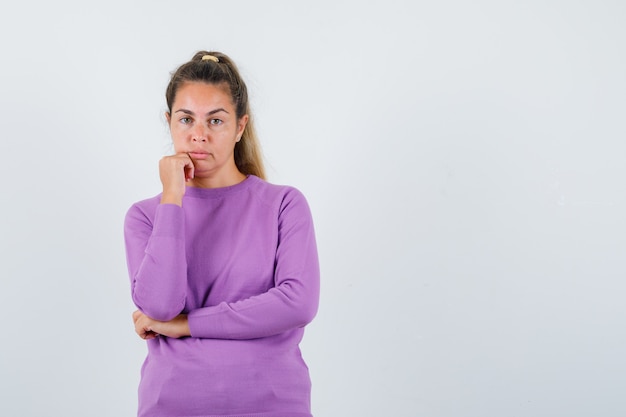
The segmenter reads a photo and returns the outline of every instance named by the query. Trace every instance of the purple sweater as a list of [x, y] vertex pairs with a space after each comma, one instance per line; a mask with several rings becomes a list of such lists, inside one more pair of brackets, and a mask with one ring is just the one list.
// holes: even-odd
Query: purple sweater
[[148, 353], [141, 371], [138, 416], [167, 417], [215, 416], [244, 417], [310, 417], [310, 377], [299, 348], [305, 327], [317, 313], [319, 294], [319, 267], [312, 219], [305, 197], [294, 188], [269, 184], [253, 175], [236, 185], [215, 190], [187, 187], [182, 206], [160, 203], [160, 196], [136, 203], [128, 211], [124, 227], [128, 266], [133, 300], [139, 309], [154, 319], [165, 321], [187, 312], [192, 336], [178, 339], [161, 336], [148, 341]]

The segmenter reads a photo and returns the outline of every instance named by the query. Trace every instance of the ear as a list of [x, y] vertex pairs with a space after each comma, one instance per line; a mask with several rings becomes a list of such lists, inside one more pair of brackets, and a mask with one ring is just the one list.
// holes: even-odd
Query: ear
[[171, 116], [169, 112], [165, 112], [165, 115], [168, 125], [171, 124]]
[[246, 126], [249, 119], [249, 116], [246, 114], [239, 119], [237, 123], [237, 142], [239, 142], [242, 136]]

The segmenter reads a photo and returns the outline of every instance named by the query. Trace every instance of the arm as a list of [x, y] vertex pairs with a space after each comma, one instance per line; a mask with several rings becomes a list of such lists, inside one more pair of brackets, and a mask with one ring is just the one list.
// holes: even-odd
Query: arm
[[151, 318], [164, 321], [171, 320], [183, 310], [186, 298], [187, 274], [184, 234], [184, 223], [182, 207], [182, 199], [185, 192], [185, 183], [194, 177], [194, 167], [188, 154], [181, 153], [164, 157], [159, 161], [159, 173], [163, 188], [161, 203], [157, 208], [152, 220], [137, 206], [131, 207], [126, 216], [124, 228], [128, 268], [131, 281], [132, 298], [137, 307]]
[[319, 265], [312, 218], [307, 202], [299, 192], [292, 190], [284, 198], [279, 215], [278, 230], [279, 239], [275, 258], [274, 287], [264, 293], [232, 303], [223, 302], [217, 305], [193, 310], [188, 314], [188, 324], [191, 336], [201, 338], [236, 339], [248, 339], [272, 336], [293, 329], [302, 327], [311, 321], [317, 312], [319, 297]]
[[186, 298], [187, 276], [184, 237], [184, 223], [182, 207], [172, 204], [162, 204], [157, 207], [153, 221], [137, 206], [131, 207], [126, 216], [124, 228], [127, 262], [131, 283], [132, 298], [137, 307], [149, 317], [159, 320], [166, 321], [175, 317], [183, 310]]

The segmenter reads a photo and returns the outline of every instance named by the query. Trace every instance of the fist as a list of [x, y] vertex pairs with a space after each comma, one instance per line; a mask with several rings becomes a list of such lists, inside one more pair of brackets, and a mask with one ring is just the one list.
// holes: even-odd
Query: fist
[[177, 154], [163, 157], [159, 163], [159, 169], [160, 179], [163, 186], [162, 203], [170, 203], [182, 205], [182, 198], [185, 192], [185, 185], [187, 181], [194, 178], [194, 166], [192, 161], [188, 154], [184, 153]]

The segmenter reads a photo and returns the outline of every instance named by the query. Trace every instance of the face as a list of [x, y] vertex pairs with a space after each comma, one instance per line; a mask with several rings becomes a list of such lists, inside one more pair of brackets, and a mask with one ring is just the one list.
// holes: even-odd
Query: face
[[169, 124], [175, 151], [177, 153], [188, 153], [194, 165], [194, 178], [189, 185], [202, 186], [209, 182], [213, 184], [222, 184], [237, 183], [242, 175], [238, 170], [234, 161], [234, 151], [235, 145], [240, 139], [248, 119], [247, 115], [237, 120], [235, 108], [227, 91], [228, 87], [200, 82], [186, 82], [179, 87], [172, 105], [172, 112], [165, 114]]

